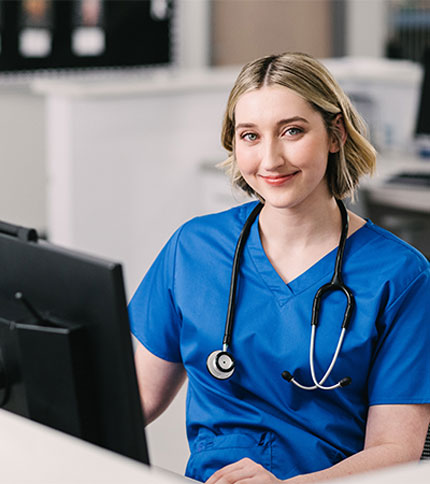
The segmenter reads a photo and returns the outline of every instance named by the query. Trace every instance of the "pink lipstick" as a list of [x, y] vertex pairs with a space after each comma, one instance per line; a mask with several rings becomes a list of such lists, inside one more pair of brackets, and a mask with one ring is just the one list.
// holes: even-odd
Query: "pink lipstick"
[[288, 174], [284, 175], [272, 175], [266, 176], [260, 175], [263, 180], [268, 184], [272, 186], [280, 186], [292, 179], [298, 172]]

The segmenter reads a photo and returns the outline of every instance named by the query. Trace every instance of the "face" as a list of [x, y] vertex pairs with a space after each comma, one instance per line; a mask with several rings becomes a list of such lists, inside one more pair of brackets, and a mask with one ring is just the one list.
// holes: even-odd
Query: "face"
[[235, 111], [235, 155], [240, 172], [245, 180], [265, 201], [265, 205], [280, 208], [291, 208], [301, 204], [310, 198], [330, 197], [325, 177], [329, 153], [338, 151], [338, 146], [335, 140], [330, 139], [321, 114], [313, 109], [311, 105], [292, 90], [276, 84], [247, 92], [239, 98]]

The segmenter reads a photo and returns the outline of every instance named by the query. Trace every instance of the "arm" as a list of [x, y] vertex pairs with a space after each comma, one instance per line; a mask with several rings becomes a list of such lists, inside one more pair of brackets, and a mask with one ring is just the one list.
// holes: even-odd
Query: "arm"
[[186, 375], [185, 369], [181, 363], [175, 363], [164, 360], [152, 354], [138, 341], [135, 356], [136, 371], [140, 395], [146, 424], [150, 423], [158, 417], [168, 406], [172, 401], [185, 381]]
[[290, 480], [292, 482], [303, 483], [314, 482], [334, 478], [408, 462], [420, 460], [430, 419], [430, 405], [380, 405], [370, 407], [368, 417], [364, 450], [348, 458], [331, 468], [318, 472], [297, 477]]
[[[430, 405], [381, 405], [370, 407], [368, 416], [364, 449], [358, 453], [327, 469], [313, 473], [297, 476], [284, 482], [302, 484], [317, 482], [402, 463], [419, 460], [423, 450], [426, 435], [430, 419]], [[248, 459], [244, 459], [218, 471], [208, 480], [206, 484], [232, 484], [244, 479], [249, 479], [248, 483], [277, 483], [281, 482], [261, 466]]]

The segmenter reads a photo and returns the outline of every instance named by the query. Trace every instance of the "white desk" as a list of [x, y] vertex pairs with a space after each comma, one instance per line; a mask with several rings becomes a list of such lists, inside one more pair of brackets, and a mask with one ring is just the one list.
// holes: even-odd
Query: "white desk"
[[359, 196], [359, 214], [369, 218], [375, 223], [387, 229], [417, 248], [426, 256], [430, 258], [430, 188], [425, 185], [409, 183], [392, 182], [388, 183], [390, 178], [401, 173], [430, 173], [430, 160], [422, 159], [409, 155], [403, 155], [393, 153], [389, 155], [381, 156], [378, 160], [377, 173], [374, 178], [365, 180], [361, 185]]
[[428, 461], [397, 466], [372, 472], [360, 474], [346, 478], [341, 478], [330, 481], [323, 481], [327, 484], [410, 484], [430, 484], [430, 462]]
[[[75, 438], [2, 410], [0, 414], [0, 429], [1, 481], [8, 484], [39, 484], [98, 484], [175, 484], [196, 482], [191, 480], [155, 467], [149, 467], [119, 455], [92, 445]], [[345, 484], [404, 484], [408, 482], [415, 484], [430, 484], [430, 461], [407, 465], [359, 475], [329, 482], [341, 482]]]
[[100, 483], [107, 484], [178, 484], [192, 481], [175, 474], [145, 465], [31, 421], [1, 409], [0, 414], [0, 436], [1, 481], [8, 484], [23, 483], [58, 484]]
[[376, 175], [373, 179], [369, 179], [362, 183], [362, 187], [366, 191], [370, 201], [377, 203], [402, 209], [426, 213], [430, 213], [430, 189], [426, 187], [409, 186], [404, 184], [395, 184], [387, 183], [387, 180], [391, 177], [402, 172], [414, 173], [430, 173], [430, 159], [423, 159], [407, 154], [394, 153], [390, 154], [383, 154], [378, 158]]

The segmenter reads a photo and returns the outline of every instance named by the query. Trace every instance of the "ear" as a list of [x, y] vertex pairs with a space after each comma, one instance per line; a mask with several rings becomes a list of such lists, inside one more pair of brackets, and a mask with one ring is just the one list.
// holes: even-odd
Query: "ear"
[[[346, 129], [344, 123], [343, 115], [340, 112], [335, 118], [332, 123], [332, 129], [330, 142], [329, 147], [329, 153], [337, 153], [340, 149], [342, 147], [338, 144], [341, 142], [343, 146], [346, 141], [347, 137]], [[339, 133], [339, 137], [334, 135], [334, 131], [335, 132]]]

